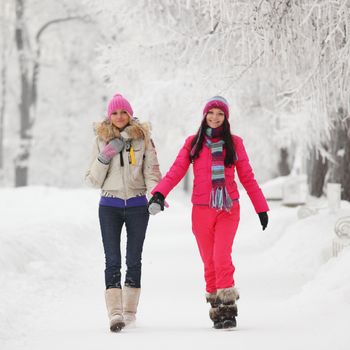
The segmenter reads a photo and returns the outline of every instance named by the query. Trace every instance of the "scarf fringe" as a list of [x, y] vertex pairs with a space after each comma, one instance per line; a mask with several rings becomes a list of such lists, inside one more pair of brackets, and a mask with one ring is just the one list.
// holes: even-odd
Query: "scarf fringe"
[[226, 187], [225, 186], [221, 186], [216, 188], [212, 188], [210, 200], [210, 207], [211, 207], [218, 210], [225, 210], [230, 211], [230, 210], [232, 206], [232, 201], [230, 197]]

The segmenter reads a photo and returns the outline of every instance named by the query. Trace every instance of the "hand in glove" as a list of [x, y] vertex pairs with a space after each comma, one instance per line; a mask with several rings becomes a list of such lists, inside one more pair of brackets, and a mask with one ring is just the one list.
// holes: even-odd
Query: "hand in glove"
[[266, 226], [267, 228], [268, 222], [268, 216], [267, 212], [262, 212], [258, 213], [258, 214], [262, 227], [262, 229], [265, 230]]
[[114, 138], [105, 146], [98, 156], [98, 160], [102, 163], [105, 164], [109, 164], [113, 157], [124, 149], [124, 142], [122, 139], [118, 138]]
[[155, 192], [154, 194], [149, 201], [148, 206], [148, 210], [151, 215], [155, 215], [159, 213], [160, 211], [164, 211], [165, 198], [164, 197], [160, 192]]

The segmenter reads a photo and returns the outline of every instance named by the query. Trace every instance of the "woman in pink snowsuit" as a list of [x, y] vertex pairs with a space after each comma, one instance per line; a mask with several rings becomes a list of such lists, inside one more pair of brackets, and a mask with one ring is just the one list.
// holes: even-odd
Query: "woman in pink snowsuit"
[[203, 119], [197, 134], [187, 138], [174, 163], [166, 175], [152, 191], [153, 196], [149, 202], [149, 210], [152, 215], [164, 209], [164, 201], [169, 192], [175, 187], [184, 176], [192, 162], [194, 175], [192, 199], [193, 206], [192, 213], [192, 229], [196, 239], [201, 257], [204, 264], [204, 273], [206, 284], [206, 299], [211, 305], [209, 316], [214, 323], [214, 328], [228, 328], [236, 326], [237, 307], [235, 302], [239, 297], [233, 277], [235, 269], [231, 257], [232, 247], [240, 217], [239, 195], [235, 178], [235, 169], [241, 182], [248, 194], [262, 225], [263, 231], [266, 227], [268, 222], [268, 205], [260, 188], [255, 179], [243, 142], [242, 138], [231, 134], [229, 120], [229, 108], [226, 99], [220, 96], [215, 96], [206, 103], [203, 112]]

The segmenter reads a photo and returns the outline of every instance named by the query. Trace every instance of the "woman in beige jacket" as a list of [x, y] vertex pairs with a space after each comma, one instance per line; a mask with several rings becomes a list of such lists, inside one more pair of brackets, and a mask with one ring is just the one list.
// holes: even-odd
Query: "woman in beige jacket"
[[[86, 175], [86, 181], [94, 187], [101, 188], [101, 196], [99, 204], [99, 219], [105, 255], [105, 296], [111, 331], [116, 332], [134, 321], [141, 290], [141, 268], [142, 250], [149, 218], [147, 197], [146, 193], [151, 191], [161, 179], [161, 175], [154, 145], [150, 137], [150, 132], [147, 124], [142, 124], [134, 117], [131, 105], [122, 95], [116, 94], [108, 104], [108, 118], [102, 122], [96, 125], [96, 137], [93, 147], [92, 161]], [[127, 269], [123, 289], [121, 282], [121, 260], [120, 241], [122, 228], [125, 223], [127, 234], [126, 259]]]

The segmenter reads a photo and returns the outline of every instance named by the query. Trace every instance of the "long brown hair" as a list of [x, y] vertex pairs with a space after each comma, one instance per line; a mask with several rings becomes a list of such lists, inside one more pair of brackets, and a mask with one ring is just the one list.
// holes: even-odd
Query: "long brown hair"
[[[237, 159], [231, 132], [230, 131], [230, 125], [226, 117], [223, 124], [223, 137], [224, 145], [226, 152], [224, 162], [225, 167], [231, 167]], [[196, 148], [194, 154], [190, 154], [190, 160], [192, 164], [199, 156], [199, 154], [202, 149], [205, 138], [205, 131], [208, 126], [207, 122], [205, 117], [203, 120], [199, 129], [192, 141], [191, 146], [191, 150], [196, 144]]]

